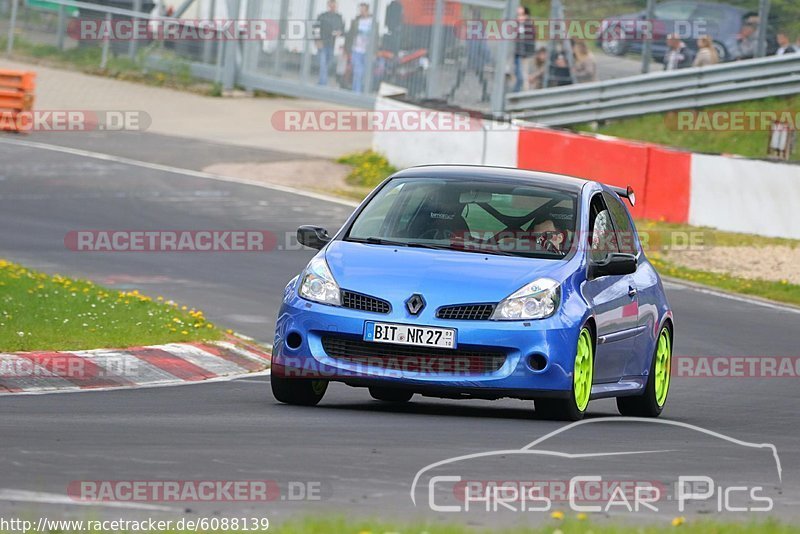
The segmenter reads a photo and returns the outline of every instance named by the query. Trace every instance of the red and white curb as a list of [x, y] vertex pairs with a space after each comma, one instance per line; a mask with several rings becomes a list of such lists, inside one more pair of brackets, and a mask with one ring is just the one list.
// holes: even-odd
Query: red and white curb
[[177, 343], [116, 350], [107, 349], [63, 352], [0, 353], [0, 395], [62, 391], [99, 390], [132, 387], [171, 385], [211, 380], [229, 379], [249, 374], [264, 372], [270, 368], [270, 354], [258, 347], [244, 342], [218, 341], [206, 343]]

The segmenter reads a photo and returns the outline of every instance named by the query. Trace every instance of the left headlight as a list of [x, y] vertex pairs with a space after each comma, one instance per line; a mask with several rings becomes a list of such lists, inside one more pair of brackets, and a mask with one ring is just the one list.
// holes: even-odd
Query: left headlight
[[560, 285], [557, 281], [546, 278], [541, 278], [523, 287], [499, 303], [492, 316], [491, 320], [512, 320], [543, 319], [552, 316], [556, 311], [560, 302], [561, 293]]
[[318, 256], [311, 260], [304, 272], [300, 285], [299, 294], [302, 298], [313, 301], [331, 305], [340, 306], [341, 304], [340, 289], [329, 269], [324, 257]]

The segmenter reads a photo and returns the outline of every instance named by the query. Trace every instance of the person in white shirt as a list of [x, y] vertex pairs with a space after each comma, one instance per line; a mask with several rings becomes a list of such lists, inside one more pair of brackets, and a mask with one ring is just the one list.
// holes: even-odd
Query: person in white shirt
[[798, 50], [792, 45], [788, 36], [785, 32], [777, 33], [777, 39], [778, 47], [775, 53], [778, 56], [790, 53], [794, 53]]
[[665, 70], [670, 71], [691, 66], [694, 58], [692, 53], [681, 39], [675, 34], [671, 34], [667, 36], [667, 44], [669, 48], [663, 59]]
[[369, 48], [373, 24], [373, 20], [368, 3], [361, 3], [359, 6], [359, 14], [352, 22], [349, 30], [348, 39], [348, 43], [351, 56], [352, 68], [352, 90], [357, 93], [362, 93], [364, 90], [363, 84], [366, 67], [366, 55]]

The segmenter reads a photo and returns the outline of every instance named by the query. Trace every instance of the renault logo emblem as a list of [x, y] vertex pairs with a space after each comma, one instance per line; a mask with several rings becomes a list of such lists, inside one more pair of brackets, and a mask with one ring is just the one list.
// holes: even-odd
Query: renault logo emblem
[[405, 302], [407, 310], [413, 315], [418, 315], [422, 311], [426, 304], [424, 298], [418, 294], [414, 294]]

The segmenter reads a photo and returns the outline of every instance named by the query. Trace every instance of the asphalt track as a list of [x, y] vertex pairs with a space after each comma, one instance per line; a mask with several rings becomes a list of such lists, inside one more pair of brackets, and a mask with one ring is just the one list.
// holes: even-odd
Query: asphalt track
[[[279, 406], [270, 396], [267, 376], [233, 381], [164, 388], [0, 398], [0, 516], [95, 517], [192, 517], [229, 515], [267, 517], [273, 522], [297, 515], [330, 512], [349, 515], [409, 519], [417, 516], [485, 525], [538, 522], [549, 517], [541, 513], [436, 513], [428, 507], [426, 491], [420, 490], [415, 507], [409, 494], [414, 475], [426, 465], [452, 457], [502, 449], [515, 450], [565, 425], [536, 419], [530, 403], [519, 401], [454, 401], [419, 398], [405, 406], [389, 406], [371, 400], [365, 391], [333, 384], [319, 408]], [[90, 278], [117, 288], [136, 288], [204, 309], [212, 320], [268, 343], [284, 283], [299, 271], [313, 254], [309, 251], [277, 250], [266, 253], [79, 253], [65, 249], [64, 234], [77, 229], [260, 229], [276, 233], [280, 244], [301, 224], [316, 223], [335, 230], [351, 210], [346, 205], [270, 189], [202, 178], [151, 167], [19, 145], [17, 141], [44, 142], [194, 170], [218, 161], [275, 161], [297, 157], [146, 134], [82, 137], [58, 134], [0, 138], [0, 256], [51, 272]], [[778, 483], [774, 456], [682, 427], [601, 420], [617, 413], [612, 401], [592, 402], [589, 423], [553, 439], [550, 448], [581, 454], [612, 450], [651, 450], [670, 451], [625, 458], [623, 463], [602, 466], [620, 476], [657, 478], [678, 472], [707, 474], [719, 483], [765, 484], [776, 504], [770, 515], [796, 519], [800, 516], [800, 434], [797, 411], [800, 394], [797, 378], [675, 378], [664, 420], [701, 427], [745, 442], [774, 444], [781, 460], [782, 480]], [[668, 284], [668, 295], [676, 315], [675, 355], [712, 356], [797, 356], [797, 331], [800, 315], [795, 311]], [[276, 480], [282, 489], [292, 482], [320, 482], [322, 499], [272, 502], [136, 503], [125, 507], [77, 506], [66, 496], [68, 483], [77, 480]], [[492, 480], [518, 468], [506, 453], [500, 463], [472, 462], [461, 471], [465, 477]], [[557, 478], [565, 473], [564, 459], [549, 457], [527, 476]], [[689, 513], [739, 520], [748, 514], [718, 514], [713, 500]], [[673, 517], [673, 510], [665, 505], [653, 518]], [[589, 471], [602, 469], [597, 458]]]

